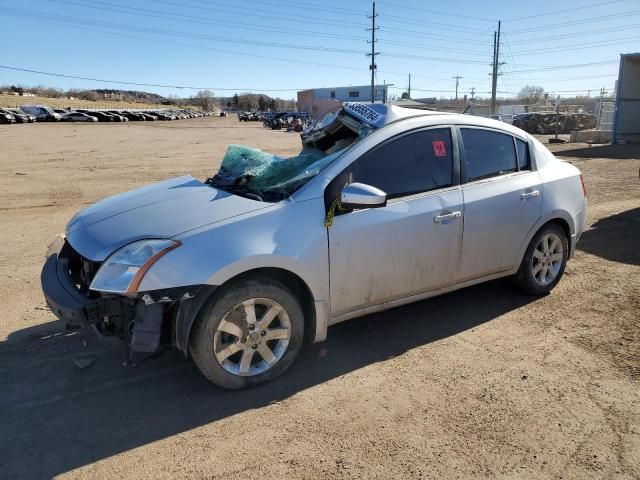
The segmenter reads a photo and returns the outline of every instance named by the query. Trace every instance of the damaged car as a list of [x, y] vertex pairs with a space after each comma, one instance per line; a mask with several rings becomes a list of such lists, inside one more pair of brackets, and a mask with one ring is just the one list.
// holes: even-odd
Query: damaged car
[[119, 337], [128, 344], [128, 364], [134, 364], [166, 348], [174, 348], [191, 357], [203, 374], [216, 385], [232, 389], [252, 386], [279, 376], [291, 365], [304, 342], [322, 342], [333, 324], [497, 278], [510, 276], [524, 292], [534, 295], [548, 294], [558, 282], [584, 228], [587, 201], [579, 169], [559, 160], [531, 135], [504, 123], [488, 119], [375, 104], [348, 103], [301, 133], [302, 151], [295, 157], [283, 158], [245, 146], [230, 145], [217, 173], [203, 180], [183, 175], [102, 200], [75, 215], [50, 248], [40, 277], [45, 298], [53, 313], [71, 325], [90, 326], [102, 335]]

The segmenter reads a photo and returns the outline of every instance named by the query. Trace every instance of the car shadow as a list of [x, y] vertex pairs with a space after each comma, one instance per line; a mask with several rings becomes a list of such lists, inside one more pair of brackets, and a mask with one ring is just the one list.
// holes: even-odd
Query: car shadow
[[607, 260], [634, 265], [640, 265], [640, 207], [603, 218], [594, 223], [591, 228], [583, 233], [578, 244], [578, 249], [591, 254], [598, 256]]
[[553, 150], [554, 155], [564, 157], [591, 158], [627, 159], [637, 159], [640, 155], [640, 144], [608, 145], [601, 145], [585, 147], [580, 147], [576, 148], [570, 144], [567, 144], [567, 148], [563, 149], [559, 148]]
[[392, 310], [343, 323], [330, 328], [328, 340], [323, 343], [304, 346], [298, 359], [282, 377], [266, 385], [243, 391], [225, 391], [207, 382], [192, 363], [175, 351], [154, 359], [148, 360], [135, 369], [123, 368], [124, 348], [104, 345], [87, 331], [65, 331], [58, 321], [19, 331], [0, 344], [0, 470], [5, 478], [49, 478], [134, 448], [253, 409], [258, 409], [287, 398], [301, 391], [361, 368], [399, 356], [412, 349], [458, 334], [526, 305], [535, 298], [518, 293], [508, 280], [499, 280]]

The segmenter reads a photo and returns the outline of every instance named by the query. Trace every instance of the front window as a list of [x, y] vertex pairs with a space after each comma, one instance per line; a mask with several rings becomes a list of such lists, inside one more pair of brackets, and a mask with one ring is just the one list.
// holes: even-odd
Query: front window
[[385, 192], [389, 198], [395, 198], [447, 187], [453, 184], [453, 164], [452, 141], [450, 128], [435, 128], [411, 133], [395, 138], [365, 154], [355, 162], [350, 168], [348, 183], [357, 182], [367, 184], [379, 188]]

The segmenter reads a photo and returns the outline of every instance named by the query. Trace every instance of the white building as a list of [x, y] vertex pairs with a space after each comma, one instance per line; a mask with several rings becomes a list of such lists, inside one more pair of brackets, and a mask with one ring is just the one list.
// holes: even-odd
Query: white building
[[[338, 109], [343, 102], [371, 102], [371, 85], [357, 86], [320, 88], [304, 90], [297, 93], [298, 106], [298, 110], [308, 112], [313, 118], [319, 118], [331, 111]], [[389, 84], [374, 86], [376, 102], [386, 102]]]

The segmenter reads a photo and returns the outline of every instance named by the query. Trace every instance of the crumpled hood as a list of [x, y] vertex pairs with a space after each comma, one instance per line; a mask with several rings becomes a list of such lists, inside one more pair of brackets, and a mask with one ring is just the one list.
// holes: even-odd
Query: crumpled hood
[[73, 217], [67, 226], [67, 238], [71, 245], [84, 257], [94, 261], [102, 261], [117, 249], [134, 241], [146, 238], [170, 238], [189, 230], [264, 208], [270, 204], [230, 194], [207, 185], [188, 175], [167, 180], [107, 198], [81, 211]]

